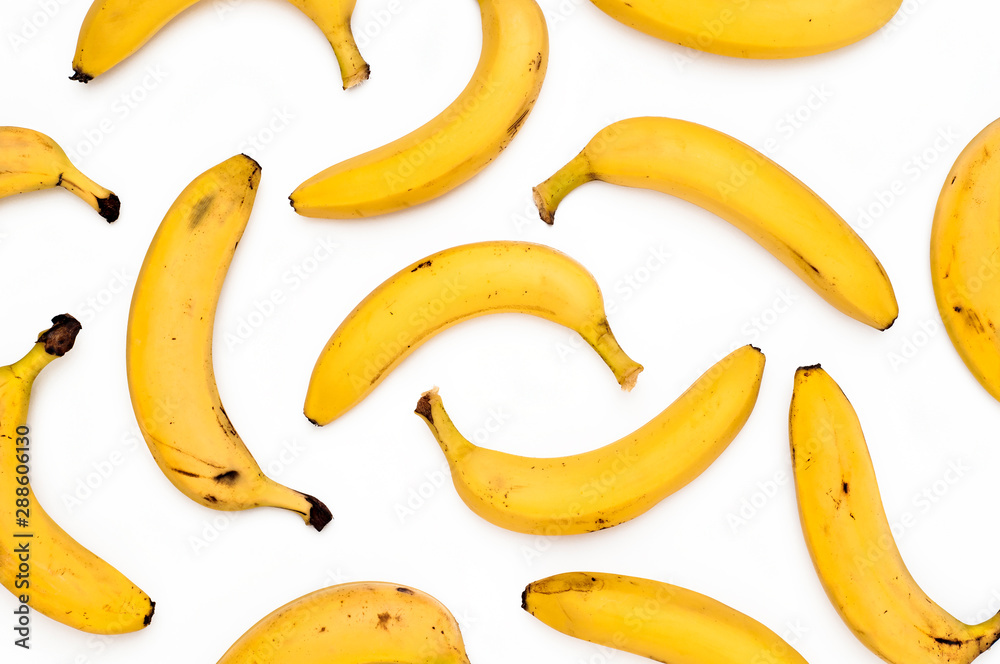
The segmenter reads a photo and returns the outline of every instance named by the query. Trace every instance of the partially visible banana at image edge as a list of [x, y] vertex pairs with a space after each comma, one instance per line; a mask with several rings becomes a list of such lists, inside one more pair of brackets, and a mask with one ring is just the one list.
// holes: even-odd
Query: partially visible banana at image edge
[[[73, 64], [74, 74], [70, 79], [86, 83], [109, 70], [133, 54], [174, 18], [202, 0], [146, 0], [142, 3], [131, 0], [96, 0], [89, 9], [81, 28]], [[360, 54], [351, 30], [351, 19], [356, 0], [287, 0], [310, 18], [322, 31], [330, 43], [339, 62], [344, 90], [368, 79], [369, 67]]]
[[796, 58], [829, 52], [859, 41], [876, 32], [892, 19], [902, 5], [902, 0], [774, 0], [767, 2], [746, 0], [590, 0], [594, 5], [619, 22], [657, 38], [701, 51], [727, 56], [762, 59]]
[[238, 155], [212, 168], [193, 180], [171, 206], [153, 238], [138, 275], [129, 314], [126, 345], [126, 368], [132, 404], [141, 431], [159, 467], [176, 488], [201, 505], [218, 510], [240, 510], [263, 506], [277, 507], [298, 513], [306, 523], [321, 531], [332, 518], [326, 506], [317, 499], [284, 486], [265, 476], [241, 439], [223, 407], [216, 383], [212, 355], [214, 321], [219, 297], [237, 245], [248, 223], [260, 178], [260, 166], [246, 155]]
[[544, 15], [534, 0], [479, 0], [482, 20], [483, 40], [481, 56], [472, 78], [463, 91], [444, 111], [418, 129], [390, 143], [332, 166], [302, 183], [289, 197], [295, 211], [304, 216], [337, 219], [365, 217], [393, 212], [432, 200], [465, 183], [493, 161], [515, 136], [529, 115], [540, 92], [548, 62], [548, 35]]
[[880, 330], [888, 329], [898, 316], [898, 306], [890, 280], [876, 256], [844, 219], [807, 186], [761, 152], [721, 132], [692, 122], [662, 117], [640, 117], [619, 121], [601, 130], [579, 154], [547, 180], [534, 188], [534, 198], [542, 220], [552, 225], [557, 207], [566, 195], [587, 182], [597, 180], [621, 186], [649, 189], [679, 197], [723, 218], [755, 240], [835, 308], [854, 319]]
[[495, 525], [517, 532], [549, 536], [578, 534], [609, 528], [639, 516], [698, 477], [721, 455], [747, 422], [756, 402], [764, 369], [764, 356], [759, 350], [748, 345], [729, 354], [710, 369], [681, 396], [647, 424], [622, 439], [591, 452], [556, 458], [537, 458], [518, 456], [478, 447], [462, 436], [451, 420], [436, 389], [423, 394], [414, 411], [425, 421], [448, 460], [454, 485], [463, 501], [477, 514]]
[[833, 606], [856, 637], [873, 652], [891, 664], [968, 664], [1000, 638], [1000, 613], [982, 623], [972, 626], [956, 619], [924, 593], [903, 563], [884, 510], [870, 454], [856, 412], [838, 385], [819, 365], [797, 369], [789, 417], [789, 435], [795, 488], [802, 530], [817, 574]]
[[443, 604], [423, 591], [406, 586], [383, 582], [353, 582], [329, 587], [306, 595], [287, 604], [262, 619], [249, 630], [223, 655], [217, 664], [248, 664], [253, 663], [284, 664], [365, 664], [380, 662], [392, 662], [398, 664], [469, 664], [458, 622]]
[[1000, 251], [1000, 160], [1000, 119], [987, 126], [962, 152], [945, 180], [936, 208], [930, 242], [930, 262], [933, 287], [939, 313], [953, 345], [971, 373], [995, 399], [1000, 400]]
[[61, 187], [73, 193], [93, 208], [109, 223], [117, 221], [120, 211], [120, 200], [113, 192], [98, 184], [85, 175], [71, 163], [64, 150], [51, 138], [34, 130], [17, 127], [5, 126], [0, 128], [0, 198], [12, 195], [57, 187]]
[[632, 389], [642, 366], [627, 356], [615, 338], [608, 323], [601, 291], [593, 276], [575, 260], [548, 246], [516, 241], [488, 241], [454, 247], [420, 259], [386, 280], [357, 305], [332, 335], [317, 360], [310, 379], [303, 414], [316, 425], [326, 425], [341, 416], [371, 393], [396, 366], [434, 335], [461, 322], [482, 315], [500, 313], [521, 313], [541, 317], [576, 331], [601, 356], [625, 391]]
[[0, 368], [0, 493], [4, 497], [0, 502], [0, 583], [17, 597], [28, 596], [27, 604], [34, 610], [56, 621], [85, 632], [96, 634], [121, 634], [140, 630], [150, 624], [154, 611], [154, 604], [147, 595], [116, 569], [81, 545], [54, 522], [39, 503], [30, 486], [28, 471], [38, 470], [31, 460], [34, 441], [28, 425], [29, 401], [35, 379], [46, 366], [72, 349], [82, 325], [72, 316], [65, 314], [52, 319], [52, 327], [41, 333], [29, 352], [14, 364]]
[[714, 599], [681, 587], [643, 578], [596, 572], [571, 572], [556, 575], [530, 583], [522, 593], [522, 608], [550, 627], [570, 636], [670, 664], [806, 664], [806, 660], [777, 634], [756, 620]]

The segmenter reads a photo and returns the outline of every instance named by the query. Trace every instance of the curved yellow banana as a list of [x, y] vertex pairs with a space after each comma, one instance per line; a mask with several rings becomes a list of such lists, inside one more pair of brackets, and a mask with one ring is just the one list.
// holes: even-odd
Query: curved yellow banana
[[236, 247], [249, 219], [260, 177], [260, 166], [250, 158], [240, 154], [199, 175], [178, 197], [156, 231], [138, 276], [129, 314], [127, 341], [127, 373], [133, 408], [145, 440], [162, 471], [179, 490], [198, 503], [217, 510], [239, 510], [262, 506], [280, 507], [297, 513], [319, 531], [332, 519], [329, 510], [319, 500], [280, 485], [263, 474], [227, 416], [217, 390], [212, 357], [213, 326], [218, 299]]
[[1000, 147], [1000, 119], [987, 127], [961, 153], [946, 180], [938, 201], [931, 234], [930, 251], [932, 282], [939, 312], [953, 345], [973, 375], [994, 398], [1000, 400], [1000, 334], [996, 328], [1000, 323], [1000, 223], [1000, 160], [995, 156]]
[[[201, 0], [145, 0], [139, 3], [132, 0], [96, 0], [85, 17], [78, 40], [76, 53], [73, 64], [74, 74], [71, 79], [86, 83], [117, 65], [135, 52], [170, 21]], [[356, 0], [287, 0], [310, 18], [323, 32], [330, 43], [339, 62], [345, 90], [367, 79], [369, 75], [369, 67], [360, 54], [351, 31], [351, 18]]]
[[799, 180], [761, 153], [723, 133], [695, 123], [661, 117], [643, 117], [624, 120], [606, 127], [571, 161], [533, 191], [542, 220], [552, 225], [557, 206], [570, 191], [593, 179], [624, 186], [651, 189], [682, 198], [722, 217], [759, 243], [834, 307], [856, 320], [881, 330], [891, 327], [899, 312], [891, 283], [881, 264], [864, 242], [832, 208]]
[[308, 594], [274, 611], [251, 628], [223, 655], [218, 664], [241, 664], [255, 662], [274, 664], [368, 664], [374, 662], [391, 662], [399, 664], [469, 664], [458, 623], [445, 606], [429, 595], [414, 588], [382, 582], [357, 582], [334, 586]]
[[545, 624], [570, 636], [671, 664], [805, 664], [806, 660], [778, 635], [754, 619], [707, 596], [673, 585], [641, 578], [595, 572], [572, 572], [553, 576], [528, 584], [522, 596], [522, 607]]
[[585, 267], [560, 252], [542, 245], [510, 241], [495, 241], [462, 245], [436, 253], [410, 265], [385, 281], [362, 301], [339, 326], [320, 355], [313, 370], [305, 402], [304, 415], [316, 425], [327, 425], [365, 398], [399, 363], [435, 334], [467, 319], [491, 313], [526, 313], [550, 320], [577, 331], [602, 357], [624, 389], [630, 391], [643, 367], [629, 358], [619, 346], [609, 326], [600, 289]]
[[893, 17], [902, 4], [902, 0], [769, 0], [765, 2], [745, 0], [590, 0], [600, 9], [618, 21], [652, 36], [698, 50], [728, 56], [765, 59], [794, 58], [828, 52], [859, 41], [880, 29]]
[[24, 596], [32, 609], [68, 626], [94, 634], [117, 634], [137, 631], [150, 624], [155, 605], [147, 595], [113, 567], [75, 541], [44, 511], [30, 488], [29, 475], [36, 467], [31, 463], [34, 440], [30, 433], [27, 416], [33, 381], [50, 362], [71, 350], [81, 326], [71, 315], [61, 315], [52, 319], [53, 326], [41, 334], [31, 350], [19, 361], [0, 369], [0, 494], [3, 498], [0, 502], [0, 583], [18, 598]]
[[310, 217], [339, 218], [365, 217], [392, 212], [423, 203], [446, 193], [470, 179], [490, 163], [511, 141], [529, 114], [540, 91], [548, 60], [548, 38], [544, 15], [534, 0], [479, 0], [483, 27], [483, 46], [478, 66], [464, 91], [440, 114], [423, 126], [393, 142], [330, 167], [301, 184], [290, 196], [291, 204], [299, 214]]
[[73, 165], [64, 151], [53, 139], [36, 131], [18, 127], [0, 127], [0, 198], [7, 196], [60, 186], [70, 191], [86, 202], [110, 223], [118, 220], [120, 209], [120, 200], [114, 193], [91, 180]]
[[626, 437], [591, 452], [558, 458], [521, 457], [475, 446], [458, 432], [446, 411], [436, 389], [422, 395], [415, 412], [424, 419], [448, 460], [455, 486], [464, 503], [478, 515], [497, 526], [522, 533], [544, 535], [569, 535], [601, 530], [635, 518], [686, 485], [708, 468], [742, 429], [755, 405], [764, 368], [764, 356], [758, 349], [748, 346], [738, 349], [711, 368], [680, 397], [647, 424]]
[[980, 625], [968, 625], [954, 618], [926, 595], [911, 576], [899, 554], [883, 508], [869, 452], [855, 411], [837, 384], [818, 366], [800, 368], [796, 373], [790, 412], [790, 444], [798, 507], [805, 540], [817, 572], [831, 602], [857, 638], [882, 659], [895, 664], [969, 663], [1000, 638], [1000, 613]]

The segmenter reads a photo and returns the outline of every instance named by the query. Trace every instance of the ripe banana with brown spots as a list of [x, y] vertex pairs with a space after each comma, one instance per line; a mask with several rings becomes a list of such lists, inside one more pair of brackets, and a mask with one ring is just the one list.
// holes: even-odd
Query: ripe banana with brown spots
[[332, 519], [328, 508], [316, 498], [282, 486], [264, 475], [227, 416], [216, 385], [212, 356], [214, 318], [220, 293], [238, 243], [249, 219], [260, 178], [260, 166], [248, 156], [238, 155], [208, 170], [189, 184], [172, 205], [155, 234], [137, 278], [128, 321], [126, 356], [127, 374], [133, 408], [142, 434], [162, 471], [178, 489], [194, 501], [216, 510], [241, 510], [261, 506], [280, 507], [297, 513], [319, 531]]
[[28, 425], [29, 401], [35, 379], [46, 366], [71, 350], [81, 326], [71, 315], [54, 317], [52, 327], [41, 334], [28, 353], [14, 364], [0, 368], [0, 520], [0, 583], [33, 610], [71, 627], [94, 634], [121, 634], [143, 629], [152, 619], [155, 605], [146, 594], [117, 570], [72, 538], [45, 512], [31, 488], [29, 477], [38, 467], [32, 463], [34, 441]]
[[1000, 170], [1000, 119], [982, 131], [961, 153], [944, 183], [935, 212], [930, 245], [931, 274], [938, 310], [954, 347], [973, 375], [994, 398], [1000, 400], [1000, 260]]
[[832, 604], [857, 638], [878, 656], [893, 664], [969, 664], [1000, 637], [1000, 613], [978, 625], [968, 625], [956, 619], [926, 595], [908, 571], [897, 548], [882, 503], [873, 466], [857, 414], [838, 385], [821, 367], [803, 367], [796, 371], [789, 420], [789, 435], [795, 487], [802, 529], [814, 566]]
[[367, 664], [377, 662], [392, 662], [398, 664], [469, 664], [458, 623], [445, 606], [426, 593], [410, 587], [382, 582], [353, 582], [329, 587], [306, 595], [283, 606], [262, 619], [249, 630], [223, 655], [217, 664], [245, 664], [263, 662], [270, 664]]

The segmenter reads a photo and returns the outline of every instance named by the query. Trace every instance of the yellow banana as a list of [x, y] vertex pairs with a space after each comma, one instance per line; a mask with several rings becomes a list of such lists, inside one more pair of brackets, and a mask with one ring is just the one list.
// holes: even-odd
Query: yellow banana
[[766, 59], [792, 58], [824, 53], [852, 44], [874, 33], [891, 20], [902, 4], [902, 0], [771, 0], [767, 2], [743, 0], [590, 0], [600, 9], [619, 22], [658, 38], [694, 49], [727, 56]]
[[462, 500], [478, 515], [496, 525], [517, 532], [542, 535], [569, 535], [601, 530], [635, 518], [692, 481], [713, 463], [740, 431], [755, 406], [764, 367], [764, 356], [758, 349], [748, 346], [738, 349], [711, 368], [680, 397], [647, 424], [626, 437], [591, 452], [559, 458], [535, 458], [516, 456], [475, 446], [458, 432], [445, 410], [436, 389], [422, 395], [415, 412], [424, 419], [448, 460], [455, 486]]
[[480, 60], [471, 80], [455, 101], [431, 121], [398, 140], [330, 167], [301, 184], [290, 196], [291, 204], [299, 214], [311, 217], [338, 218], [366, 217], [400, 210], [437, 198], [470, 179], [490, 163], [511, 141], [529, 114], [540, 91], [548, 60], [548, 38], [544, 15], [534, 0], [479, 0], [482, 20], [483, 42]]
[[202, 505], [219, 510], [239, 510], [262, 506], [280, 507], [298, 513], [319, 531], [331, 520], [330, 511], [319, 500], [280, 485], [264, 475], [227, 417], [218, 392], [213, 368], [212, 347], [215, 312], [223, 282], [250, 215], [260, 177], [260, 165], [241, 154], [201, 174], [179, 196], [156, 231], [138, 276], [129, 314], [127, 341], [127, 373], [133, 408], [143, 435], [161, 470], [181, 492]]
[[326, 425], [360, 402], [403, 360], [435, 334], [462, 321], [485, 314], [515, 312], [538, 316], [575, 330], [599, 353], [625, 390], [632, 389], [642, 366], [630, 359], [620, 347], [608, 325], [600, 288], [583, 266], [560, 252], [542, 245], [511, 241], [493, 241], [458, 246], [432, 255], [410, 265], [385, 281], [362, 301], [338, 327], [317, 360], [307, 392], [304, 413], [316, 425]]
[[761, 153], [727, 135], [695, 123], [660, 117], [643, 117], [624, 120], [606, 127], [571, 161], [533, 191], [542, 220], [552, 225], [557, 206], [570, 191], [593, 179], [624, 186], [651, 189], [682, 198], [722, 217], [763, 246], [834, 307], [856, 320], [881, 330], [891, 326], [899, 312], [892, 286], [881, 264], [862, 240], [832, 208], [794, 176]]
[[1000, 217], [1000, 161], [995, 155], [1000, 148], [1000, 119], [987, 127], [961, 153], [945, 181], [937, 206], [932, 229], [930, 254], [932, 281], [939, 312], [952, 343], [970, 371], [993, 397], [1000, 400], [1000, 319], [1000, 228], [997, 222]]
[[[132, 0], [96, 0], [89, 9], [82, 26], [73, 63], [74, 73], [71, 79], [86, 83], [117, 65], [135, 52], [169, 22], [200, 0], [145, 0], [139, 3]], [[351, 31], [351, 18], [356, 0], [287, 0], [308, 16], [323, 32], [330, 43], [339, 62], [345, 90], [367, 79], [369, 75], [369, 67], [360, 54]]]
[[967, 625], [949, 614], [922, 591], [902, 561], [884, 512], [872, 463], [857, 415], [839, 386], [818, 366], [800, 368], [796, 373], [789, 422], [792, 463], [801, 525], [812, 560], [829, 599], [857, 638], [882, 659], [894, 664], [969, 663], [1000, 638], [1000, 613], [979, 625]]
[[86, 202], [110, 223], [118, 219], [120, 210], [120, 200], [114, 193], [98, 184], [79, 171], [70, 161], [63, 149], [52, 138], [33, 130], [17, 127], [0, 127], [0, 198], [11, 195], [62, 186]]
[[754, 619], [716, 600], [684, 588], [647, 579], [602, 573], [574, 572], [556, 575], [528, 584], [522, 596], [522, 607], [545, 624], [570, 636], [671, 664], [750, 664], [760, 662], [779, 664], [805, 664], [806, 660], [778, 635]]
[[381, 582], [356, 582], [334, 586], [308, 594], [274, 611], [251, 628], [223, 655], [218, 664], [309, 664], [313, 662], [325, 664], [366, 664], [374, 662], [391, 662], [399, 664], [469, 664], [458, 623], [445, 606], [426, 593], [409, 587]]
[[147, 595], [114, 568], [73, 539], [44, 511], [31, 489], [28, 473], [36, 467], [31, 463], [33, 439], [30, 434], [27, 417], [32, 386], [37, 375], [51, 362], [71, 349], [82, 326], [71, 315], [61, 315], [52, 319], [53, 326], [40, 334], [34, 346], [21, 360], [0, 369], [0, 494], [0, 582], [24, 604], [56, 621], [86, 632], [98, 634], [117, 634], [137, 631], [150, 624], [155, 605]]

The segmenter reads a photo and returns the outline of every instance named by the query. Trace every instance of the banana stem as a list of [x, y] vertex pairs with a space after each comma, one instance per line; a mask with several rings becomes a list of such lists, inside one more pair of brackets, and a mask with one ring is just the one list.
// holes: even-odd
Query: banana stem
[[370, 67], [361, 54], [348, 24], [342, 28], [336, 29], [330, 42], [338, 61], [341, 71], [344, 91], [349, 89], [368, 79], [370, 74]]
[[542, 220], [551, 226], [554, 222], [554, 217], [557, 207], [566, 195], [579, 186], [595, 179], [588, 157], [583, 151], [544, 182], [533, 188], [533, 198]]
[[70, 191], [86, 202], [100, 214], [109, 224], [118, 219], [120, 211], [120, 200], [114, 193], [98, 184], [76, 169], [66, 169], [60, 178], [59, 185]]
[[584, 337], [605, 362], [613, 372], [623, 390], [631, 391], [635, 385], [639, 374], [643, 369], [642, 365], [631, 359], [619, 345], [606, 320], [596, 327], [598, 332], [594, 338]]
[[445, 410], [437, 388], [424, 393], [418, 402], [415, 411], [425, 422], [438, 442], [450, 465], [456, 463], [474, 450], [475, 446], [466, 439], [457, 429]]
[[11, 366], [13, 373], [20, 378], [31, 382], [50, 362], [71, 350], [82, 325], [74, 318], [66, 313], [52, 318], [52, 327], [40, 334], [35, 344], [27, 354]]
[[258, 499], [258, 505], [285, 509], [300, 514], [307, 525], [314, 527], [317, 531], [321, 531], [332, 519], [332, 514], [325, 504], [313, 496], [296, 491], [266, 478], [266, 487]]

